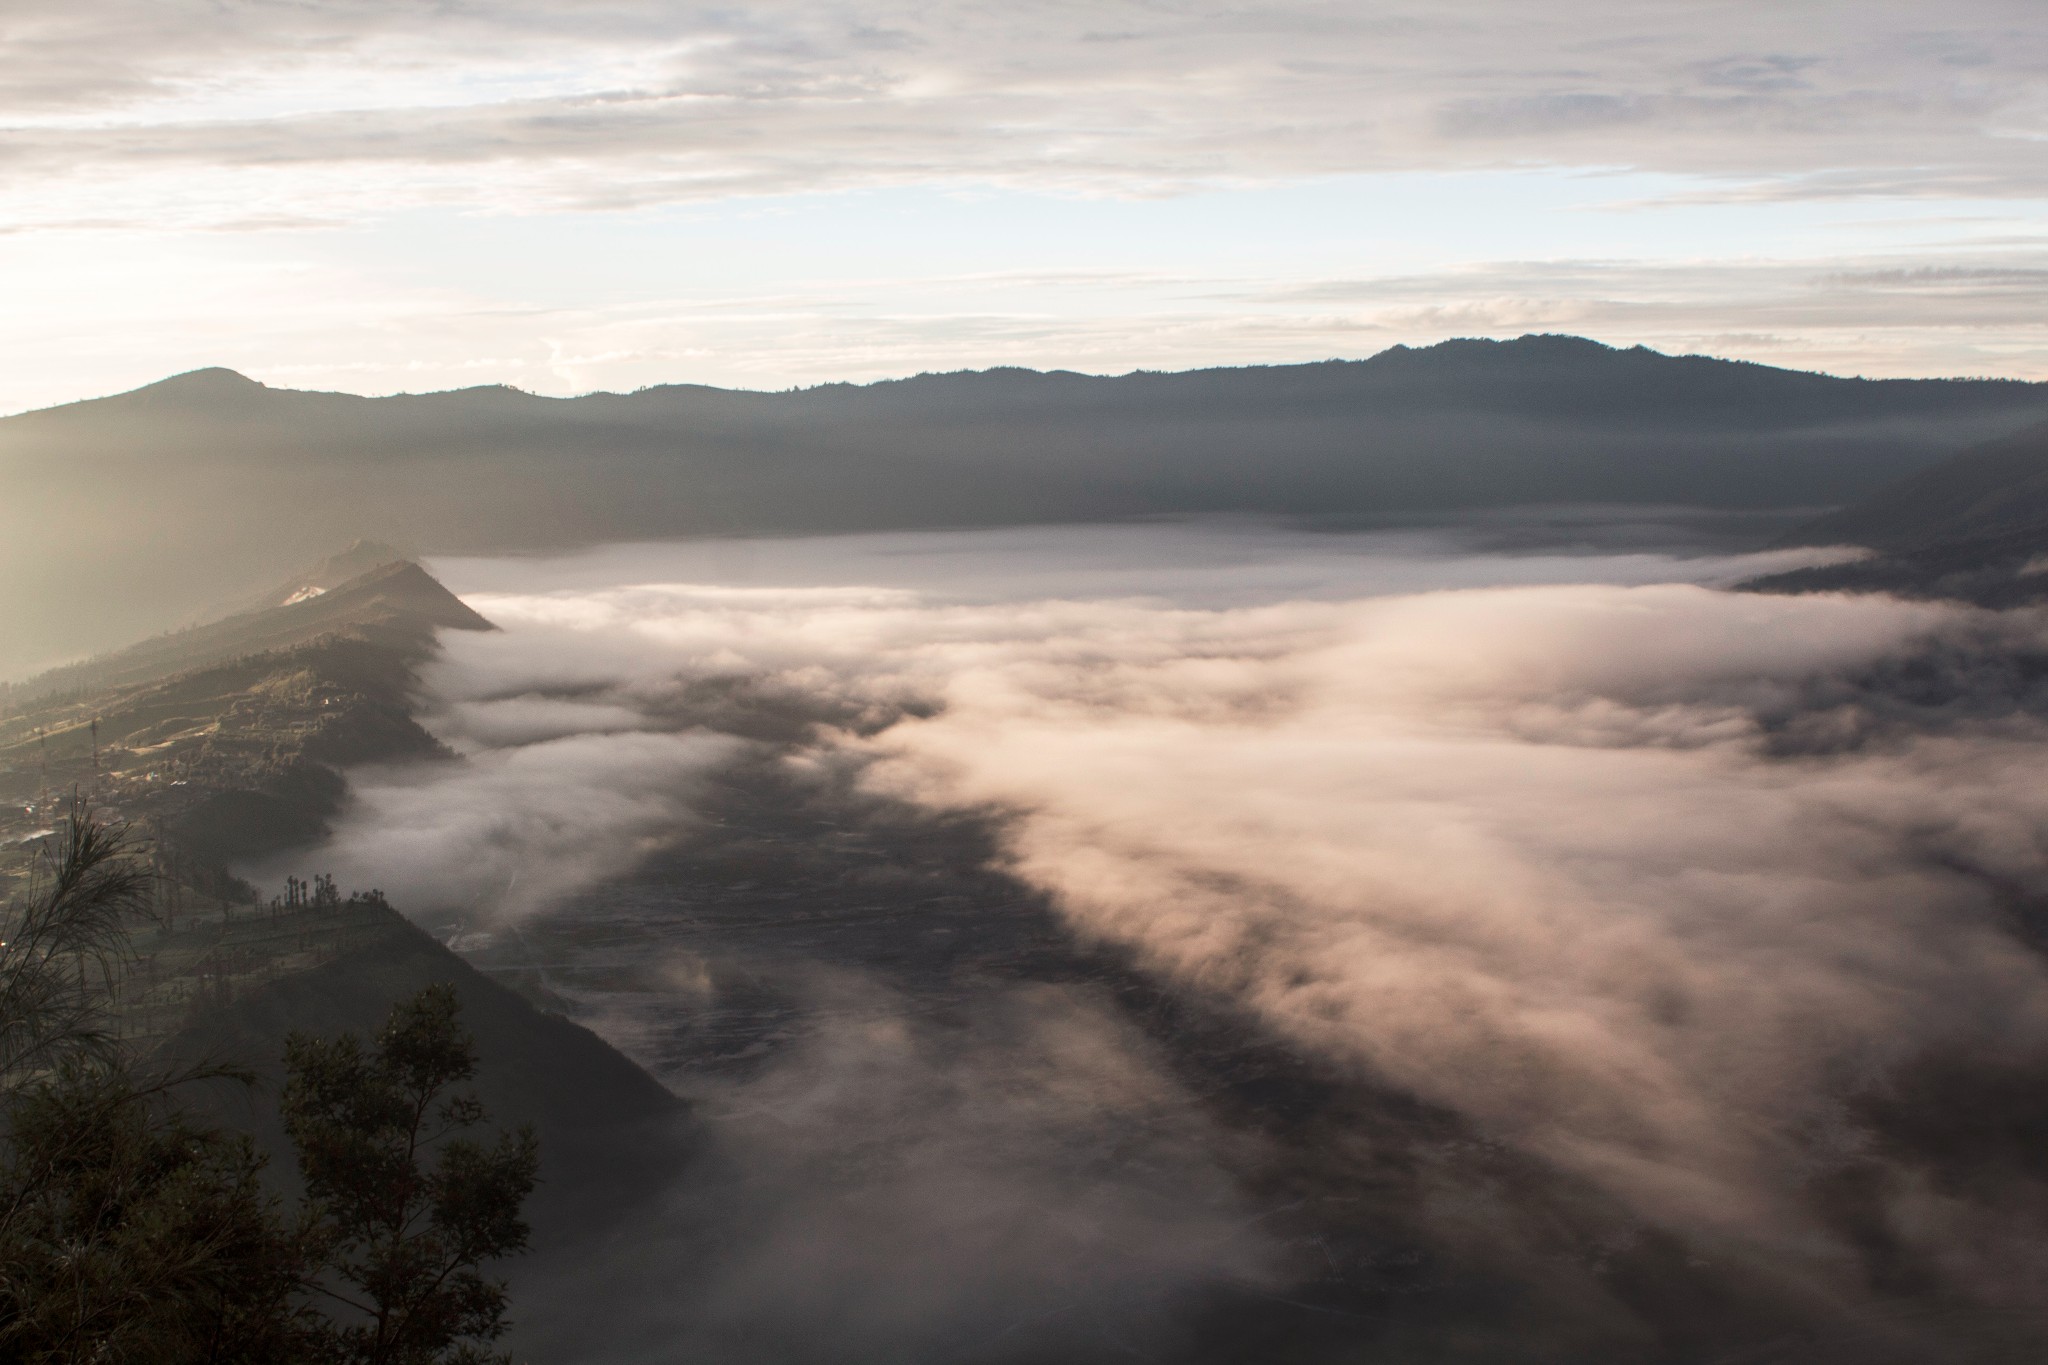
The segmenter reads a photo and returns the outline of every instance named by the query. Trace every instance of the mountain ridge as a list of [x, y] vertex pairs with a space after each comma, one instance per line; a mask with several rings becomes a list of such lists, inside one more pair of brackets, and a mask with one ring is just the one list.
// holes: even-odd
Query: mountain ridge
[[442, 556], [546, 552], [617, 540], [836, 533], [1128, 520], [1218, 514], [1288, 517], [1435, 515], [1529, 503], [1687, 504], [1752, 510], [1846, 504], [1968, 445], [2048, 417], [2048, 386], [2006, 381], [1849, 379], [1550, 335], [1506, 341], [1458, 340], [1355, 360], [1106, 376], [1002, 368], [777, 392], [673, 386], [554, 399], [499, 386], [380, 398], [273, 388], [214, 369], [117, 395], [0, 419], [0, 475], [21, 530], [0, 544], [0, 576], [19, 605], [19, 626], [0, 639], [0, 677], [20, 675], [242, 600], [299, 566], [311, 547], [372, 536]]
[[[492, 630], [497, 628], [465, 605], [413, 560], [387, 560], [295, 600], [267, 601], [247, 610], [144, 640], [1, 687], [0, 694], [27, 697], [69, 691], [89, 691], [145, 682], [152, 678], [209, 667], [241, 658], [293, 649], [333, 636], [353, 636], [396, 649], [409, 658], [429, 650], [435, 629]], [[313, 576], [348, 556], [346, 552], [323, 563]], [[293, 597], [281, 589], [271, 597]]]
[[2032, 380], [1990, 376], [1871, 377], [1801, 369], [1698, 352], [1668, 353], [1640, 344], [1620, 348], [1570, 333], [1530, 333], [1513, 339], [1453, 338], [1424, 345], [1397, 343], [1369, 355], [1311, 361], [1199, 366], [1172, 370], [1142, 367], [1114, 373], [1010, 365], [926, 371], [865, 381], [826, 381], [777, 389], [733, 388], [687, 381], [662, 382], [627, 390], [595, 389], [573, 394], [542, 394], [501, 383], [379, 394], [359, 394], [343, 390], [290, 388], [260, 381], [227, 366], [202, 366], [129, 389], [1, 414], [0, 419], [43, 413], [142, 394], [187, 391], [235, 392], [252, 390], [342, 398], [426, 398], [499, 392], [560, 403], [590, 398], [627, 398], [650, 394], [691, 393], [774, 398], [825, 392], [872, 391], [939, 381], [997, 377], [1102, 383], [1136, 379], [1168, 381], [1243, 373], [1304, 373], [1376, 366], [1392, 367], [1407, 359], [1480, 354], [1487, 348], [1543, 346], [1577, 355], [1646, 356], [1674, 362], [1702, 362], [1767, 374], [1863, 385], [1971, 384], [2031, 387]]

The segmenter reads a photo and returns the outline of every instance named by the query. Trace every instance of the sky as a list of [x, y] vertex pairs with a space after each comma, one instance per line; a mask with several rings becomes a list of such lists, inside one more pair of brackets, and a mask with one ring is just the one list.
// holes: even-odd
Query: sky
[[1116, 372], [1364, 356], [1394, 344], [1550, 330], [1842, 373], [2048, 375], [2048, 20], [2038, 0], [1553, 0], [1107, 0], [937, 4], [882, 0], [6, 0], [0, 47], [0, 412], [114, 392], [199, 366], [225, 365], [274, 385], [382, 394], [502, 382], [549, 395], [684, 381], [764, 389], [996, 365]]

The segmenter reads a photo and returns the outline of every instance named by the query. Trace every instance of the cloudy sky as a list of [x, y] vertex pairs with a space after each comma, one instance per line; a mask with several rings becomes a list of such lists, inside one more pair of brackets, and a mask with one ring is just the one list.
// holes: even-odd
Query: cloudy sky
[[500, 381], [551, 394], [683, 380], [760, 388], [1006, 363], [1104, 372], [1365, 355], [1394, 343], [1551, 330], [1854, 373], [2048, 375], [2048, 20], [2038, 0], [1264, 0], [1010, 0], [1006, 3], [809, 0], [7, 0], [0, 23], [0, 411], [118, 390], [199, 365], [224, 364], [276, 384], [384, 393]]

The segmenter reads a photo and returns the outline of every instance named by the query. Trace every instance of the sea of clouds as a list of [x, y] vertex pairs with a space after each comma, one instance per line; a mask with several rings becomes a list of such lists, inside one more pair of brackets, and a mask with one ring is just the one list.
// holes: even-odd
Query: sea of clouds
[[[1465, 1117], [1477, 1131], [1589, 1180], [1695, 1246], [1761, 1254], [1826, 1294], [1844, 1259], [1801, 1196], [1815, 1168], [1868, 1145], [1853, 1099], [1932, 1055], [2030, 1062], [2048, 1055], [2048, 974], [2015, 926], [2014, 907], [2048, 889], [2048, 731], [2017, 661], [2048, 650], [2048, 619], [1880, 597], [1756, 595], [1716, 586], [1786, 559], [1649, 552], [1588, 531], [1545, 549], [1481, 526], [1457, 532], [1310, 533], [1257, 526], [1195, 525], [607, 549], [564, 561], [449, 562], [438, 567], [502, 632], [452, 635], [425, 681], [429, 721], [463, 761], [355, 774], [356, 800], [325, 855], [346, 881], [378, 882], [410, 907], [459, 906], [500, 924], [547, 913], [663, 845], [704, 837], [692, 797], [741, 753], [934, 810], [989, 813], [1009, 872], [1047, 894], [1079, 938], [1122, 948], [1159, 978], [1228, 1002], [1307, 1053]], [[2045, 1268], [2025, 1222], [2037, 1189], [1993, 1200], [1906, 1179], [1894, 1199], [1897, 1226], [1994, 1299]], [[743, 689], [757, 723], [725, 726], [703, 703], [707, 681]]]

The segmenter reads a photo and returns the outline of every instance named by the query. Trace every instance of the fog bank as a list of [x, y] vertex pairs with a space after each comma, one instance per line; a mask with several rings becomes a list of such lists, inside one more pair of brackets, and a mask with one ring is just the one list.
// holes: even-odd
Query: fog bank
[[[1722, 555], [1540, 550], [1411, 531], [1322, 537], [1213, 526], [824, 542], [692, 578], [712, 550], [620, 547], [572, 561], [446, 565], [502, 634], [454, 636], [428, 680], [431, 725], [468, 757], [440, 771], [356, 774], [357, 803], [322, 857], [347, 869], [388, 867], [383, 884], [415, 909], [460, 905], [473, 924], [501, 927], [556, 913], [649, 850], [729, 837], [700, 819], [698, 796], [736, 762], [771, 764], [787, 781], [991, 820], [1001, 869], [1047, 896], [1078, 939], [1126, 953], [1161, 982], [1241, 1014], [1325, 1066], [1457, 1116], [1474, 1133], [1587, 1183], [1704, 1256], [1768, 1265], [1786, 1291], [1839, 1305], [1869, 1293], [1857, 1246], [1814, 1192], [1833, 1170], [1875, 1171], [1883, 1236], [1952, 1294], [2016, 1309], [2048, 1264], [2038, 1229], [2048, 1184], [2010, 1171], [1961, 1187], [1877, 1136], [1870, 1108], [1931, 1066], [2035, 1068], [2048, 1058], [2048, 978], [2027, 936], [2032, 904], [2048, 889], [2048, 796], [2037, 779], [2048, 750], [2048, 618], [1876, 597], [1764, 597], [1715, 589], [1758, 562]], [[1221, 1233], [1229, 1220], [1173, 1279], [1260, 1281], [1271, 1256]], [[1016, 1207], [969, 1179], [933, 1207]], [[781, 1062], [811, 1077], [852, 1074], [810, 1047]], [[927, 1070], [956, 1088], [984, 1069], [949, 1052]], [[819, 1128], [856, 1148], [878, 1129], [873, 1114]], [[735, 1102], [743, 1113], [797, 1072], [772, 1068]], [[1003, 1130], [1033, 1150], [1058, 1144], [1008, 1110]], [[1115, 1129], [1114, 1105], [1100, 1096], [1076, 1108]], [[806, 1228], [805, 1175], [782, 1213]], [[1197, 1122], [1195, 1148], [1228, 1145]]]

